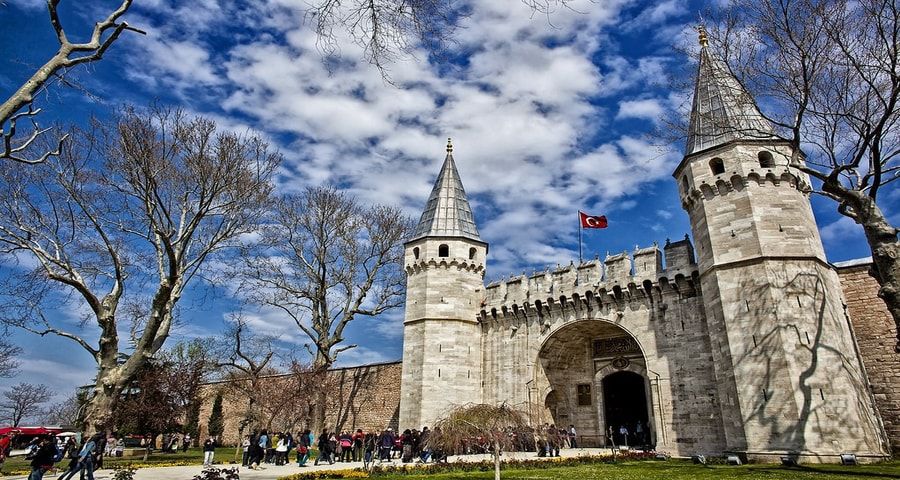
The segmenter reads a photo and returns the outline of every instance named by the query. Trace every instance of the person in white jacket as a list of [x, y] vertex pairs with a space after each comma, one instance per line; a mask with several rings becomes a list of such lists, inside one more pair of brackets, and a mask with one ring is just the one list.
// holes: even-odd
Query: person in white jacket
[[285, 465], [287, 458], [287, 453], [289, 448], [289, 444], [288, 440], [285, 436], [281, 436], [276, 446], [275, 461], [276, 465]]

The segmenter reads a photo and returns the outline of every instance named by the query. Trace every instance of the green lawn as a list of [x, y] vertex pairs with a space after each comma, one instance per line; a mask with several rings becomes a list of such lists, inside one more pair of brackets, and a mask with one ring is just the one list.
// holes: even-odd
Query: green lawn
[[[895, 462], [847, 467], [836, 465], [813, 465], [796, 468], [785, 468], [778, 465], [747, 465], [739, 467], [732, 467], [723, 465], [709, 466], [694, 465], [687, 461], [671, 460], [666, 462], [650, 461], [626, 462], [615, 464], [600, 464], [542, 469], [514, 470], [503, 470], [502, 479], [543, 480], [566, 480], [570, 479], [589, 480], [650, 480], [654, 479], [677, 480], [717, 480], [740, 479], [790, 480], [797, 479], [833, 480], [858, 478], [863, 479], [879, 479], [900, 478], [900, 462]], [[407, 480], [414, 479], [445, 480], [486, 480], [493, 479], [493, 471], [420, 475], [380, 475], [376, 478], [384, 480]]]

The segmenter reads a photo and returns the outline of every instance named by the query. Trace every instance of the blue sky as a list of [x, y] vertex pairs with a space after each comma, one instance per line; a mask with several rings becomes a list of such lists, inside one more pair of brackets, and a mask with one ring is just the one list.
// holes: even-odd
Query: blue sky
[[[609, 216], [609, 229], [585, 232], [585, 258], [682, 238], [690, 229], [670, 174], [681, 157], [683, 143], [668, 144], [653, 133], [663, 118], [682, 115], [691, 91], [671, 86], [692, 72], [691, 62], [672, 47], [696, 44], [696, 14], [710, 5], [690, 0], [573, 2], [547, 16], [535, 14], [519, 1], [472, 0], [447, 59], [432, 62], [424, 50], [388, 65], [394, 86], [361, 59], [359, 48], [340, 37], [342, 62], [323, 63], [313, 31], [303, 22], [302, 0], [214, 1], [136, 0], [127, 22], [148, 32], [147, 36], [125, 33], [100, 62], [74, 71], [70, 78], [89, 91], [56, 86], [38, 100], [47, 121], [80, 122], [92, 115], [105, 116], [127, 102], [143, 106], [153, 100], [180, 105], [191, 112], [215, 118], [224, 128], [259, 131], [284, 153], [286, 162], [278, 180], [280, 192], [296, 191], [308, 185], [331, 184], [345, 188], [364, 201], [398, 205], [418, 218], [441, 163], [447, 136], [453, 138], [454, 154], [483, 238], [491, 244], [487, 280], [570, 262], [578, 255], [576, 210]], [[4, 99], [57, 48], [44, 3], [37, 0], [0, 1], [0, 91]], [[19, 381], [48, 383], [63, 395], [92, 377], [93, 364], [88, 355], [65, 340], [12, 334], [27, 349], [20, 376], [0, 382], [0, 387]], [[361, 346], [342, 355], [341, 365], [400, 359], [402, 337], [401, 309], [379, 318], [357, 320], [347, 339]], [[196, 283], [194, 298], [186, 297], [182, 320], [170, 341], [217, 333], [224, 316], [240, 307], [226, 287], [207, 297], [208, 287]], [[869, 256], [859, 227], [836, 213], [833, 203], [814, 197], [814, 208], [831, 262]], [[93, 21], [106, 15], [118, 1], [63, 1], [63, 22], [71, 39], [85, 38]], [[291, 321], [272, 311], [245, 310], [255, 329], [281, 336], [286, 351], [305, 343]]]

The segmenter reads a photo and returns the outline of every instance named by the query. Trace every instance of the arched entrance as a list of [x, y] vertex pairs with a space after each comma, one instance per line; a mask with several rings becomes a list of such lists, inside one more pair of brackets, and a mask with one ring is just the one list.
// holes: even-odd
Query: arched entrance
[[608, 428], [612, 427], [614, 440], [620, 445], [642, 446], [650, 443], [648, 432], [649, 419], [645, 383], [645, 378], [637, 373], [626, 371], [620, 371], [606, 376], [601, 381], [603, 395], [604, 415]]
[[533, 398], [542, 399], [543, 416], [560, 428], [576, 427], [580, 446], [607, 446], [607, 427], [614, 424], [616, 429], [624, 424], [633, 438], [638, 423], [646, 445], [652, 442], [653, 415], [648, 406], [650, 402], [649, 381], [646, 375], [646, 362], [637, 341], [624, 329], [610, 322], [599, 320], [583, 320], [565, 325], [550, 335], [539, 350], [533, 388], [538, 390]]

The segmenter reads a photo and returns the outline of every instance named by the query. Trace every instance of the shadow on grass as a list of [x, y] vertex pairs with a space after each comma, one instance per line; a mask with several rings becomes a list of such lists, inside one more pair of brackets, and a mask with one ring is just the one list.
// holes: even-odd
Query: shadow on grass
[[816, 475], [845, 476], [851, 478], [888, 478], [895, 479], [900, 478], [900, 471], [896, 473], [881, 472], [869, 471], [868, 468], [877, 468], [877, 464], [865, 466], [842, 468], [831, 466], [812, 467], [808, 466], [784, 467], [786, 466], [770, 466], [754, 468], [753, 471], [782, 474], [788, 471], [801, 472]]

